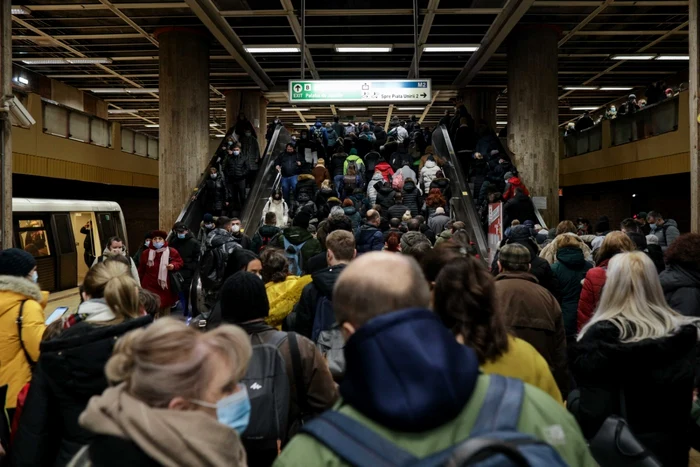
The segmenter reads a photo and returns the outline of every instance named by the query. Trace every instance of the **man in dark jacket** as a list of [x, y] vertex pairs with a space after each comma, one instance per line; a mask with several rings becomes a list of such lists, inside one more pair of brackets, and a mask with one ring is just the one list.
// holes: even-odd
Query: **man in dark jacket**
[[664, 219], [660, 212], [652, 211], [647, 214], [647, 221], [651, 229], [651, 234], [655, 235], [659, 240], [659, 244], [664, 252], [665, 252], [670, 245], [677, 239], [680, 234], [676, 221], [671, 219]]
[[516, 188], [514, 197], [506, 202], [503, 207], [503, 225], [510, 226], [512, 221], [516, 219], [523, 223], [527, 220], [538, 221], [532, 201], [520, 188]]
[[339, 122], [339, 116], [335, 115], [337, 116], [334, 116], [334, 121], [331, 125], [332, 129], [336, 132], [337, 140], [341, 140], [345, 135], [345, 127], [343, 124]]
[[356, 235], [356, 247], [358, 255], [372, 251], [381, 251], [384, 247], [384, 242], [382, 232], [378, 229], [382, 218], [377, 211], [373, 209], [367, 211], [367, 218], [365, 222], [360, 228], [359, 232]]
[[387, 212], [388, 212], [388, 218], [392, 219], [396, 218], [401, 220], [403, 216], [407, 211], [410, 212], [410, 208], [404, 204], [404, 200], [402, 194], [397, 194], [394, 198], [394, 205], [389, 208]]
[[225, 212], [230, 202], [231, 197], [225, 181], [219, 173], [216, 167], [212, 166], [209, 170], [210, 172], [209, 177], [205, 182], [205, 186], [203, 192], [197, 194], [200, 200], [202, 207], [205, 212], [212, 213], [218, 216]]
[[275, 162], [276, 168], [281, 174], [281, 184], [285, 200], [291, 207], [291, 199], [290, 195], [294, 192], [297, 182], [297, 177], [302, 161], [302, 159], [295, 149], [294, 145], [290, 143], [286, 145], [284, 152], [278, 156]]
[[312, 274], [312, 282], [304, 287], [300, 300], [295, 307], [290, 321], [294, 324], [291, 330], [313, 340], [318, 336], [313, 335], [315, 317], [319, 299], [323, 297], [332, 301], [333, 288], [337, 279], [347, 264], [356, 257], [355, 242], [352, 233], [342, 230], [337, 230], [328, 235], [326, 242], [327, 249], [326, 256], [328, 267]]
[[421, 205], [422, 203], [420, 190], [416, 184], [415, 180], [411, 179], [406, 179], [402, 191], [402, 196], [405, 204], [411, 212], [411, 216], [415, 217], [419, 214]]
[[232, 237], [242, 248], [247, 250], [252, 251], [252, 241], [250, 237], [244, 233], [242, 224], [240, 219], [236, 218], [232, 218], [231, 221], [232, 222], [231, 229]]
[[392, 233], [396, 233], [399, 237], [399, 241], [405, 232], [401, 229], [401, 225], [402, 221], [398, 218], [392, 218], [390, 221], [390, 229], [384, 232], [383, 233], [384, 242], [386, 242], [388, 238]]
[[249, 169], [248, 159], [241, 154], [241, 149], [239, 144], [234, 144], [233, 148], [227, 151], [228, 155], [224, 162], [224, 170], [226, 177], [226, 181], [229, 192], [231, 196], [231, 204], [234, 210], [242, 211], [245, 202], [246, 188], [246, 179], [248, 175]]
[[[417, 231], [421, 233], [430, 241], [431, 245], [435, 244], [436, 238], [436, 233], [430, 228], [425, 219], [421, 214], [415, 217], [415, 218], [408, 222], [408, 231]], [[418, 223], [418, 227], [416, 230], [414, 227], [414, 220]]]
[[301, 255], [301, 263], [302, 275], [308, 271], [308, 261], [314, 256], [322, 252], [322, 247], [318, 240], [311, 235], [308, 230], [310, 218], [309, 214], [305, 212], [300, 212], [295, 216], [292, 227], [287, 228], [282, 231], [282, 235], [278, 236], [277, 240], [274, 246], [281, 249], [285, 249], [285, 239], [291, 244], [296, 246], [304, 244], [300, 251]]
[[333, 183], [336, 189], [342, 188], [343, 184], [344, 169], [346, 158], [347, 160], [348, 155], [342, 147], [338, 147], [337, 152], [331, 156], [330, 165], [330, 170]]
[[265, 214], [264, 225], [259, 228], [252, 240], [251, 250], [256, 254], [260, 254], [264, 248], [273, 238], [281, 232], [281, 229], [276, 226], [277, 222], [277, 218], [275, 212], [269, 212]]
[[191, 283], [199, 262], [201, 248], [201, 244], [197, 241], [189, 230], [186, 224], [182, 222], [178, 222], [173, 226], [174, 238], [169, 242], [169, 246], [175, 249], [180, 255], [183, 261], [184, 265], [179, 271], [183, 278], [183, 296], [180, 298], [184, 300], [186, 310], [189, 297], [190, 287]]
[[376, 204], [380, 205], [382, 209], [383, 218], [387, 220], [389, 219], [389, 210], [395, 203], [395, 199], [396, 191], [392, 187], [392, 185], [388, 182], [377, 182], [375, 185], [377, 192]]
[[499, 273], [495, 280], [495, 295], [499, 297], [498, 304], [501, 308], [510, 329], [516, 336], [530, 343], [543, 357], [547, 362], [562, 394], [568, 394], [569, 380], [567, 357], [566, 336], [561, 308], [552, 294], [538, 284], [536, 277], [530, 273], [530, 252], [524, 245], [510, 244], [503, 247], [500, 251], [498, 262]]

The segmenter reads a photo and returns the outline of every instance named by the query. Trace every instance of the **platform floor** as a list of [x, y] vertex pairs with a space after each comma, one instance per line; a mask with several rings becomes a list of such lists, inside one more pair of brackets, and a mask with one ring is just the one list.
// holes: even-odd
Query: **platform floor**
[[65, 306], [69, 307], [69, 313], [74, 313], [77, 309], [80, 302], [79, 288], [74, 288], [50, 294], [47, 305], [44, 311], [47, 318], [57, 307]]

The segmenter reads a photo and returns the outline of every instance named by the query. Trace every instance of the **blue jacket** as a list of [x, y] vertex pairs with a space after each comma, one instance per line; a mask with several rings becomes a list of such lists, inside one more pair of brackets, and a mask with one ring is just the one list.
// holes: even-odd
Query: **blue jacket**
[[356, 241], [356, 249], [358, 255], [364, 253], [372, 251], [382, 251], [384, 247], [383, 233], [378, 228], [370, 224], [363, 224], [360, 228], [355, 237]]

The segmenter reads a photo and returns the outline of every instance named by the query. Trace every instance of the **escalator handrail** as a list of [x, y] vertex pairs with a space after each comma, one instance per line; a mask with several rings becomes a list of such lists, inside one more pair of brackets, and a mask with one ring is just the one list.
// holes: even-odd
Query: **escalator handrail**
[[463, 221], [467, 222], [471, 227], [473, 238], [478, 248], [482, 258], [488, 258], [488, 247], [485, 234], [483, 230], [469, 186], [462, 172], [460, 163], [454, 151], [448, 131], [445, 125], [441, 125], [434, 131], [440, 131], [443, 137], [446, 146], [447, 154], [440, 154], [440, 157], [446, 158], [453, 169], [453, 173], [450, 178], [451, 187], [453, 195], [450, 201], [462, 206], [466, 217]]

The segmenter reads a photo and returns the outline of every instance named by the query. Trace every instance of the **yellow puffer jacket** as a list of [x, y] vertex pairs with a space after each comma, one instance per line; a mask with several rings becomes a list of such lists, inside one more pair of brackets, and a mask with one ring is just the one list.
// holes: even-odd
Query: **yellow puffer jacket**
[[300, 276], [295, 276], [289, 275], [284, 282], [269, 282], [265, 285], [270, 308], [269, 314], [266, 319], [266, 323], [271, 326], [280, 327], [283, 321], [292, 311], [297, 302], [299, 301], [304, 287], [313, 281], [311, 275]]
[[0, 385], [9, 385], [6, 400], [6, 408], [15, 408], [18, 394], [22, 387], [31, 380], [31, 368], [22, 349], [19, 338], [17, 320], [22, 302], [24, 301], [22, 329], [22, 340], [32, 360], [36, 362], [39, 357], [39, 347], [45, 328], [43, 311], [46, 304], [46, 298], [37, 285], [25, 278], [16, 276], [0, 275]]

